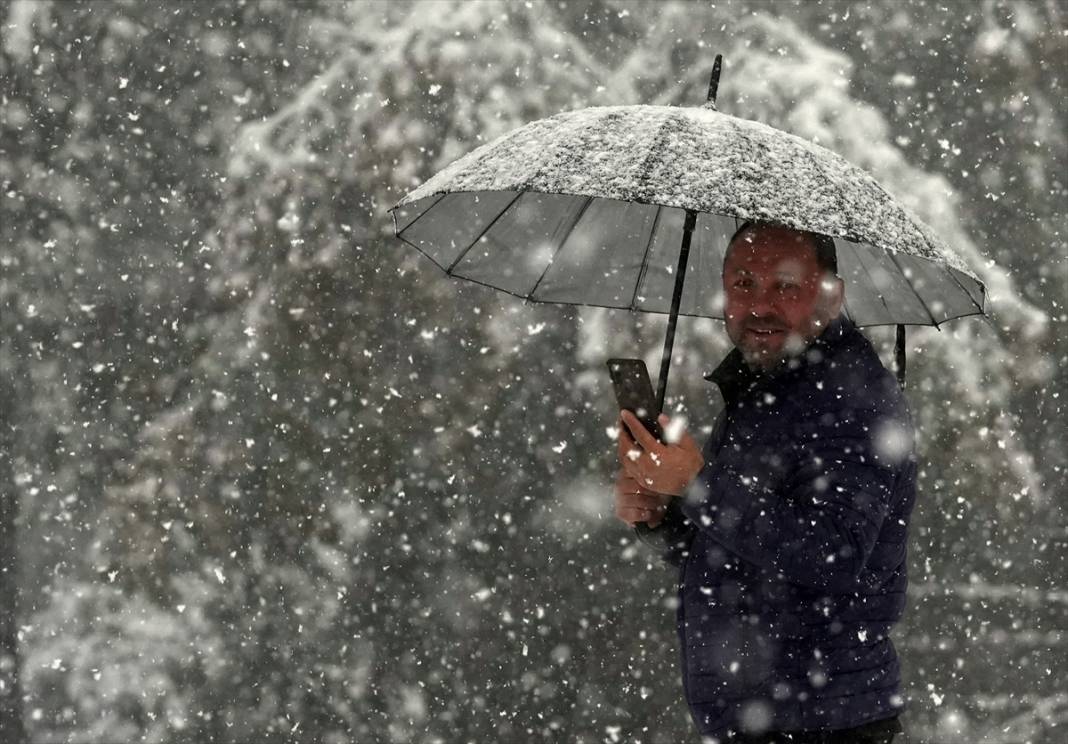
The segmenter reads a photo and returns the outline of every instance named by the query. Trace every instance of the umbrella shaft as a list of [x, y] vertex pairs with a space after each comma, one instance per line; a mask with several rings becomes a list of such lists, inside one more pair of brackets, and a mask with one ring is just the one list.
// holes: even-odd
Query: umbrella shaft
[[903, 391], [905, 387], [906, 363], [906, 343], [905, 326], [902, 324], [897, 324], [896, 329], [895, 358], [895, 364], [897, 379], [900, 387]]
[[657, 393], [657, 413], [663, 411], [668, 373], [672, 352], [675, 330], [681, 301], [690, 246], [692, 237], [695, 227], [697, 214], [695, 210], [686, 210], [682, 243], [675, 277], [675, 281], [659, 377]]

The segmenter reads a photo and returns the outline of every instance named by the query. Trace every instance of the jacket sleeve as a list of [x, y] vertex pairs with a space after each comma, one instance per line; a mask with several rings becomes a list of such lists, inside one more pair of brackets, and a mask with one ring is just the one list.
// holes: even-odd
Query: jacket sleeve
[[857, 581], [873, 550], [890, 503], [902, 462], [879, 456], [874, 444], [879, 420], [873, 411], [838, 425], [826, 435], [791, 443], [758, 442], [710, 462], [680, 500], [681, 510], [698, 528], [735, 555], [790, 582], [825, 591], [848, 592], [856, 590]]
[[696, 527], [683, 513], [680, 508], [682, 499], [674, 497], [669, 503], [663, 519], [656, 528], [641, 530], [635, 528], [635, 533], [639, 540], [655, 550], [662, 560], [676, 567], [680, 567], [688, 554], [692, 540], [696, 532]]

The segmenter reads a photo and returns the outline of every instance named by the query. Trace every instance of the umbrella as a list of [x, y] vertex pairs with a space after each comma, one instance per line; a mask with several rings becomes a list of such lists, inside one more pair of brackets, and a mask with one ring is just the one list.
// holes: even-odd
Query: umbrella
[[955, 318], [984, 313], [985, 287], [959, 256], [869, 174], [825, 148], [773, 127], [718, 112], [715, 103], [722, 58], [717, 55], [705, 105], [697, 107], [633, 105], [583, 108], [531, 122], [469, 152], [406, 195], [391, 210], [396, 236], [424, 254], [447, 274], [493, 287], [529, 301], [620, 308], [669, 315], [657, 389], [657, 409], [662, 411], [677, 316], [723, 318], [722, 263], [727, 240], [744, 221], [760, 221], [831, 236], [837, 250], [839, 273], [846, 285], [844, 313], [858, 326], [897, 325], [895, 358], [899, 383], [904, 387], [905, 325], [936, 325]]

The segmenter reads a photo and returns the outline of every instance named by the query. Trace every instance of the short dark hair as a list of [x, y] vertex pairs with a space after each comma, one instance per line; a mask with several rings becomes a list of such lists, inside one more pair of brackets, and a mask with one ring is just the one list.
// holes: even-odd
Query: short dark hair
[[[837, 256], [833, 238], [824, 234], [790, 228], [809, 238], [814, 246], [817, 264], [820, 268], [837, 276]], [[728, 240], [727, 247], [724, 254], [725, 259], [727, 252], [741, 233], [750, 228], [759, 227], [777, 227], [772, 223], [766, 223], [754, 221], [745, 221], [741, 225]]]

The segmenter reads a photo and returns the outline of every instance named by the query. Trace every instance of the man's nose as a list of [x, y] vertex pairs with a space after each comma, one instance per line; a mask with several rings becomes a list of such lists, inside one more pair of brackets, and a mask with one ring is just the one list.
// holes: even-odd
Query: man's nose
[[771, 315], [777, 315], [776, 296], [771, 289], [766, 289], [755, 292], [752, 296], [749, 306], [749, 315], [756, 317], [763, 317]]

